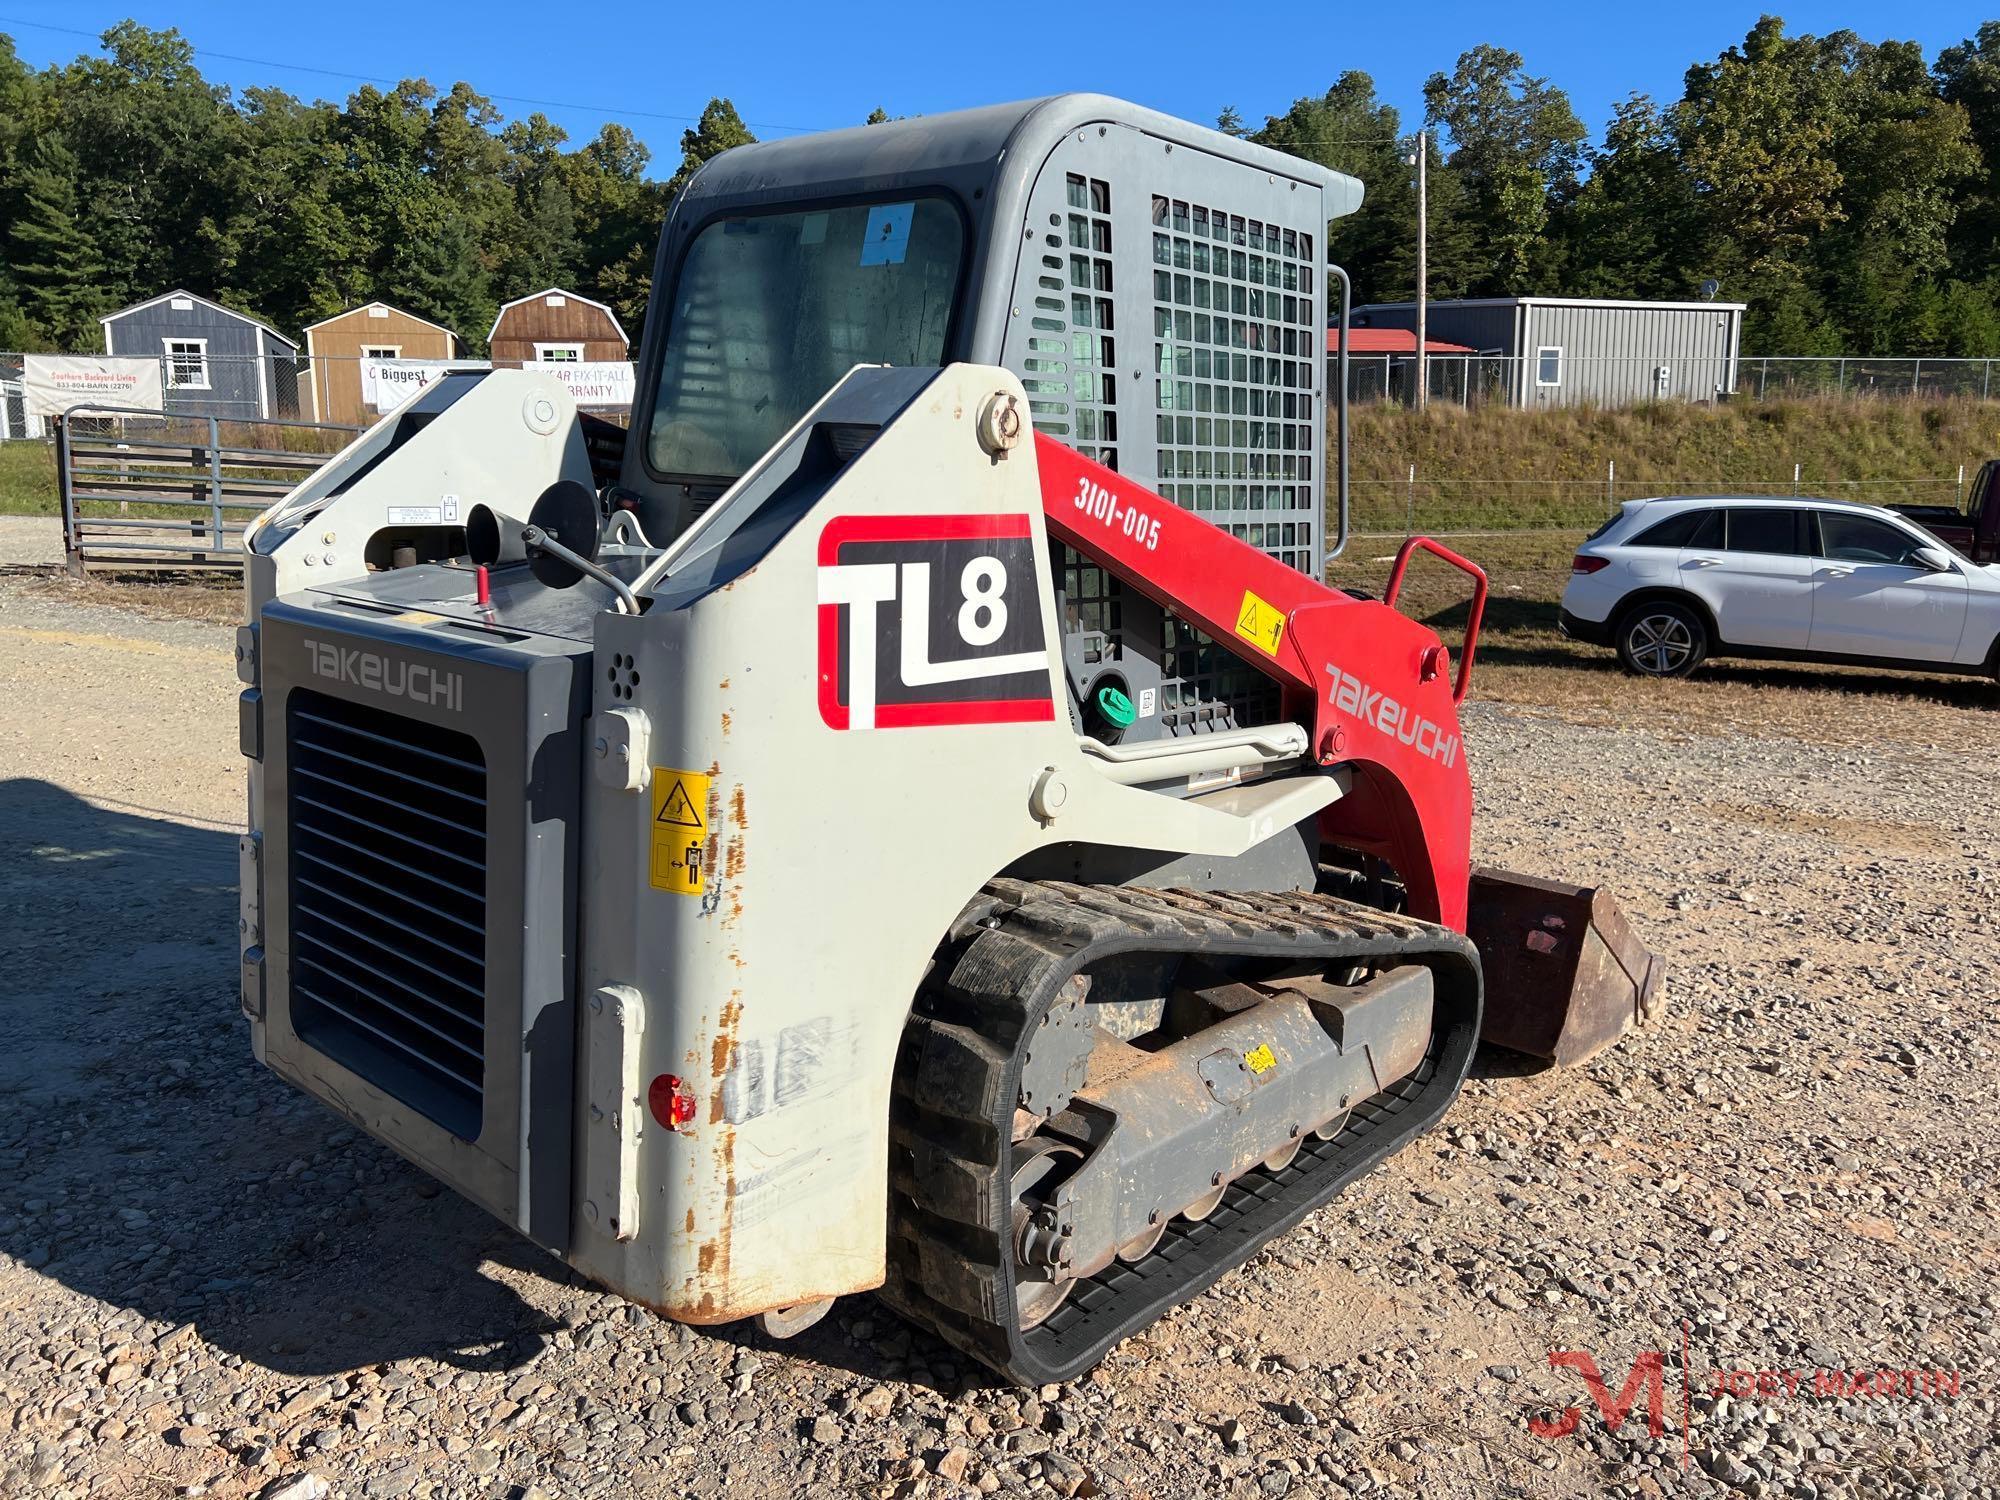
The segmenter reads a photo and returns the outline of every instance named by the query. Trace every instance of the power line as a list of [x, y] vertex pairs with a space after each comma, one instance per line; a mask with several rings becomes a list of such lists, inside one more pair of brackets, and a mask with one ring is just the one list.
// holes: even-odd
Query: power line
[[[627, 117], [696, 124], [702, 117], [482, 92], [482, 96], [493, 101], [541, 108], [573, 110], [614, 117]], [[352, 81], [395, 87], [401, 80], [225, 52], [188, 43], [197, 56]], [[84, 37], [101, 42], [101, 33], [0, 15], [0, 24]], [[769, 122], [743, 121], [745, 125], [757, 130], [808, 133], [828, 127], [779, 124]]]

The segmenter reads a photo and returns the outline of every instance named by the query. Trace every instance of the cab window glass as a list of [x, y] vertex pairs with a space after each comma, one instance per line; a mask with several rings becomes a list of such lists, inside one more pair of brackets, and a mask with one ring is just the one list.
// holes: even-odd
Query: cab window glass
[[965, 234], [958, 210], [943, 198], [927, 197], [890, 203], [867, 203], [721, 219], [703, 227], [690, 247], [675, 282], [654, 411], [648, 425], [646, 459], [658, 476], [734, 479], [751, 465], [848, 371], [858, 364], [940, 365], [960, 280]]
[[1801, 552], [1797, 510], [1758, 507], [1733, 509], [1728, 512], [1726, 549], [1730, 551], [1784, 555], [1795, 555]]
[[1894, 526], [1870, 517], [1847, 515], [1824, 511], [1819, 513], [1822, 553], [1829, 560], [1916, 566], [1915, 552], [1923, 543]]

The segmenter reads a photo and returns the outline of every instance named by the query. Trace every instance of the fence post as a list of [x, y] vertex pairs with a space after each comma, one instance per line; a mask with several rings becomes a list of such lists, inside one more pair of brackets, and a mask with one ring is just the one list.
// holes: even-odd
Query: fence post
[[1988, 399], [1990, 391], [1990, 382], [1992, 362], [1990, 359], [1983, 361], [1982, 399]]
[[1801, 491], [1801, 483], [1802, 465], [1796, 461], [1794, 465], [1793, 488], [1793, 495], [1798, 495]]
[[218, 419], [211, 415], [207, 419], [209, 446], [209, 479], [212, 528], [212, 544], [218, 551], [223, 548], [222, 478]]
[[1965, 467], [1962, 462], [1958, 467], [1955, 485], [1955, 504], [1962, 506], [1963, 502], [1963, 492]]
[[1846, 361], [1845, 357], [1841, 357], [1838, 362], [1836, 394], [1844, 394], [1845, 386], [1845, 367]]
[[1416, 467], [1413, 462], [1408, 469], [1408, 485], [1406, 503], [1407, 515], [1406, 536], [1415, 536], [1414, 509], [1414, 488]]
[[1615, 508], [1615, 459], [1607, 459], [1606, 482], [1606, 488], [1607, 510]]
[[71, 475], [70, 432], [66, 414], [59, 414], [52, 418], [66, 565], [72, 576], [83, 577], [85, 569], [80, 555], [75, 523], [75, 505]]
[[1919, 394], [1919, 389], [1922, 359], [1919, 357], [1913, 360], [1913, 368], [1911, 394], [1913, 398]]

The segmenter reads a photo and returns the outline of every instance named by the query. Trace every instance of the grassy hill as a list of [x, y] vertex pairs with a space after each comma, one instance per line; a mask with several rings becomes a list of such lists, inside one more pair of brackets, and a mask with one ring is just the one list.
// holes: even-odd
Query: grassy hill
[[[1960, 464], [1968, 481], [1983, 459], [2000, 455], [2000, 405], [1973, 400], [1925, 401], [1850, 399], [1706, 405], [1662, 403], [1619, 410], [1432, 407], [1423, 413], [1393, 405], [1354, 408], [1351, 466], [1360, 529], [1403, 533], [1411, 523], [1429, 530], [1595, 525], [1617, 500], [1686, 491], [1790, 492], [1796, 463], [1802, 491], [1877, 501], [1952, 503]], [[1607, 485], [1607, 463], [1615, 464], [1615, 490]]]

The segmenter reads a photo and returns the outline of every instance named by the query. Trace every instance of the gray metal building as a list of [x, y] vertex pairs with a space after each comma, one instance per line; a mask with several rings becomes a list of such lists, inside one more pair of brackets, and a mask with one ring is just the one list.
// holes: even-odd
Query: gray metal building
[[299, 416], [299, 347], [258, 319], [178, 288], [101, 318], [107, 355], [161, 360], [165, 408], [173, 413], [241, 420]]
[[[1615, 406], [1657, 399], [1707, 401], [1735, 392], [1744, 303], [1670, 302], [1549, 297], [1516, 297], [1433, 301], [1428, 308], [1427, 337], [1471, 346], [1480, 354], [1463, 358], [1478, 368], [1469, 384], [1521, 406], [1584, 404]], [[1353, 310], [1354, 327], [1415, 329], [1416, 305], [1412, 302], [1366, 305]]]

